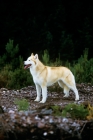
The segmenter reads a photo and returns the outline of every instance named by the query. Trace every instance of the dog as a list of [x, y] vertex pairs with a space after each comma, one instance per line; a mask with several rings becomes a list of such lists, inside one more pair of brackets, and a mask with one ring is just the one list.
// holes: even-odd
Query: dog
[[[76, 101], [80, 99], [79, 98], [78, 90], [77, 90], [74, 76], [70, 70], [66, 67], [61, 66], [59, 67], [54, 67], [46, 66], [39, 60], [38, 55], [39, 54], [35, 54], [34, 56], [33, 52], [29, 58], [25, 61], [24, 62], [24, 69], [25, 69], [29, 68], [30, 70], [31, 75], [32, 73], [33, 80], [35, 84], [37, 93], [37, 97], [36, 97], [35, 101], [42, 103], [45, 103], [47, 99], [47, 87], [52, 85], [57, 82], [58, 82], [59, 85], [62, 89], [63, 87], [64, 95], [65, 93], [64, 97], [68, 97], [69, 95], [69, 90], [71, 89], [75, 94], [75, 99]], [[42, 100], [40, 101], [41, 96], [42, 93]], [[42, 92], [41, 91], [42, 89]]]

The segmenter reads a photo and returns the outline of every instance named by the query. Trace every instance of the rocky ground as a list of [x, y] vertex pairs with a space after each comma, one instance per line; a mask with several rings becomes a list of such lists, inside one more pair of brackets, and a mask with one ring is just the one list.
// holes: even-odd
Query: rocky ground
[[[53, 139], [54, 140], [73, 140], [73, 139], [77, 140], [81, 139], [82, 140], [93, 140], [93, 123], [92, 121], [84, 120], [79, 120], [73, 119], [69, 117], [67, 118], [59, 116], [55, 116], [53, 115], [53, 111], [50, 107], [54, 105], [60, 105], [63, 109], [65, 105], [70, 103], [74, 103], [78, 104], [85, 103], [89, 102], [92, 106], [93, 104], [93, 87], [91, 84], [87, 84], [81, 83], [83, 84], [77, 84], [78, 92], [79, 90], [80, 99], [78, 102], [74, 101], [75, 97], [74, 93], [70, 90], [70, 95], [68, 98], [64, 98], [63, 95], [62, 91], [57, 92], [49, 91], [48, 92], [48, 97], [47, 102], [43, 104], [35, 102], [34, 100], [36, 96], [36, 92], [35, 87], [31, 86], [25, 87], [19, 90], [11, 90], [3, 88], [0, 89], [0, 140], [49, 140]], [[21, 99], [25, 98], [29, 102], [30, 106], [28, 111], [18, 111], [18, 109], [14, 102], [16, 98]]]

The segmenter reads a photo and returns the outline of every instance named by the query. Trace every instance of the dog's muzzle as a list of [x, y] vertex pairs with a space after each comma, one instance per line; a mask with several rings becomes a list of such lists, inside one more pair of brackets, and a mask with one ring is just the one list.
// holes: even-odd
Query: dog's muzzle
[[30, 64], [26, 64], [25, 60], [24, 62], [24, 69], [26, 69], [30, 67], [32, 65]]
[[24, 69], [26, 69], [30, 67], [32, 65], [30, 64], [26, 65], [24, 65]]

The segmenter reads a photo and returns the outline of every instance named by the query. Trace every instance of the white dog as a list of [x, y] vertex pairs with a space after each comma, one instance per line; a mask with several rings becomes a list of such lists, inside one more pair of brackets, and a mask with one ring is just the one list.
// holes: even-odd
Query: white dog
[[[38, 57], [38, 54], [34, 55], [33, 56], [33, 52], [30, 57], [26, 60], [28, 61], [24, 61], [25, 69], [28, 68], [30, 68], [30, 71], [33, 77], [33, 80], [35, 84], [37, 93], [37, 97], [36, 97], [35, 101], [39, 101], [41, 102], [39, 103], [45, 103], [47, 98], [47, 87], [52, 85], [57, 82], [58, 82], [59, 85], [63, 88], [64, 92], [64, 97], [68, 97], [69, 95], [69, 90], [72, 89], [70, 90], [74, 91], [75, 95], [75, 100], [79, 100], [79, 96], [78, 91], [76, 87], [74, 75], [72, 73], [68, 68], [64, 67], [52, 67], [46, 66], [43, 64], [41, 62]], [[40, 100], [41, 94], [41, 88], [42, 90], [42, 100], [40, 101]]]

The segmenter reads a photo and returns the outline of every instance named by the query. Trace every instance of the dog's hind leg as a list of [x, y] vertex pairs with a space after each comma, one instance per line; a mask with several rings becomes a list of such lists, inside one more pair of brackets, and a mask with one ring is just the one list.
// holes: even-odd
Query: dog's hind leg
[[70, 90], [61, 80], [59, 81], [58, 82], [59, 86], [62, 88], [63, 88], [64, 91], [63, 91], [65, 95], [64, 96], [64, 97], [68, 97], [69, 95], [69, 90]]
[[76, 85], [74, 85], [74, 86], [70, 88], [75, 94], [76, 98], [75, 96], [75, 99], [77, 102], [79, 100], [79, 96], [78, 91], [76, 87]]
[[64, 79], [62, 79], [65, 85], [75, 93], [75, 100], [79, 100], [79, 96], [78, 91], [76, 87], [75, 80], [73, 75], [67, 75], [69, 76]]
[[74, 82], [72, 86], [72, 84], [68, 84], [68, 86], [75, 94], [75, 100], [78, 101], [79, 100], [79, 96], [78, 91]]
[[41, 93], [41, 88], [37, 83], [36, 85], [37, 96], [36, 99], [33, 101], [38, 101], [36, 102], [40, 101]]

